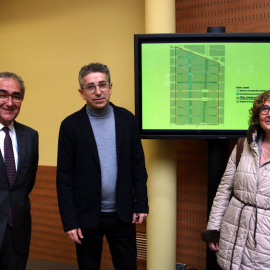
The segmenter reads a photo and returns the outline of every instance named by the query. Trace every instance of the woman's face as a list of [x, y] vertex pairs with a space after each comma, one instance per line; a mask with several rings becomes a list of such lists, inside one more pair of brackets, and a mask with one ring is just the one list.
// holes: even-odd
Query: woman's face
[[260, 112], [260, 124], [263, 130], [268, 133], [270, 134], [270, 116], [269, 112], [270, 106], [270, 99], [269, 99], [265, 101]]

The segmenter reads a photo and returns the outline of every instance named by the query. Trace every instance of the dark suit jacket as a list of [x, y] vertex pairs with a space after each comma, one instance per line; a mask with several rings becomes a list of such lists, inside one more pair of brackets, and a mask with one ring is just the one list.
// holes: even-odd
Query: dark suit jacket
[[[84, 105], [81, 110], [67, 117], [62, 123], [60, 128], [58, 148], [57, 179], [57, 188], [59, 207], [64, 229], [66, 232], [76, 228], [95, 228], [99, 223], [101, 211], [101, 170], [98, 152], [92, 128]], [[133, 212], [138, 213], [148, 213], [148, 203], [146, 182], [147, 180], [143, 150], [136, 126], [133, 114], [123, 108], [117, 107], [110, 103], [113, 106], [115, 118], [116, 136], [117, 161], [118, 168], [116, 190], [116, 204], [117, 212], [121, 220], [125, 222], [131, 222]]]
[[15, 246], [19, 253], [24, 253], [28, 251], [30, 243], [31, 233], [30, 201], [28, 196], [34, 185], [38, 163], [38, 132], [26, 126], [16, 122], [14, 122], [17, 140], [18, 154], [18, 165], [15, 179], [12, 185], [10, 187], [6, 173], [5, 167], [2, 154], [0, 154], [0, 245], [1, 247], [7, 224], [8, 214], [11, 204], [12, 214], [12, 221], [14, 233]]

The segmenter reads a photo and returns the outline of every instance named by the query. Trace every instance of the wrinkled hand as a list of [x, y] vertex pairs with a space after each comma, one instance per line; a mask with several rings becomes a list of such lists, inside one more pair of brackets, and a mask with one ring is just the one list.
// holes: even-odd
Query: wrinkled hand
[[208, 245], [211, 250], [215, 252], [217, 252], [219, 250], [219, 246], [218, 242], [209, 242]]
[[81, 238], [82, 240], [83, 236], [80, 228], [79, 228], [77, 229], [76, 229], [66, 232], [69, 238], [70, 239], [76, 243], [79, 244], [81, 244], [81, 242], [79, 238]]
[[148, 215], [147, 213], [133, 213], [132, 223], [138, 224], [142, 224], [146, 219]]

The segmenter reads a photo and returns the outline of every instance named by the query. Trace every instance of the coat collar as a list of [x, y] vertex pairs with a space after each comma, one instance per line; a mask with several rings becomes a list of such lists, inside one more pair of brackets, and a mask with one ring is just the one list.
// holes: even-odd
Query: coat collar
[[[79, 111], [78, 112], [78, 121], [80, 128], [80, 132], [82, 132], [83, 133], [85, 138], [86, 138], [86, 142], [89, 146], [93, 153], [98, 166], [100, 167], [100, 163], [99, 158], [97, 147], [94, 135], [90, 121], [86, 111], [86, 105]], [[115, 123], [116, 141], [116, 145], [117, 153], [119, 153], [119, 151], [121, 143], [123, 130], [123, 122], [122, 115], [119, 109], [119, 107], [115, 106], [112, 102], [108, 103], [113, 107], [113, 109], [115, 117]], [[119, 157], [117, 154], [117, 159], [118, 161]]]
[[263, 136], [264, 131], [263, 130], [260, 126], [256, 125], [250, 125], [247, 133], [247, 141], [249, 144], [256, 143], [259, 138]]

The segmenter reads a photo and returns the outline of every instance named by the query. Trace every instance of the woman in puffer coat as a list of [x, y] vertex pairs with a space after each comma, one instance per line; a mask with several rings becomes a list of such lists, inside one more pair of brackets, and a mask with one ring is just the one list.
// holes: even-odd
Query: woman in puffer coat
[[217, 252], [217, 261], [221, 268], [225, 270], [266, 270], [270, 270], [270, 91], [266, 91], [255, 99], [253, 106], [250, 110], [250, 126], [245, 140], [241, 157], [238, 167], [236, 169], [236, 147], [234, 148], [228, 162], [227, 167], [219, 186], [213, 203], [207, 226], [207, 230], [202, 232], [202, 238], [207, 241], [211, 250]]

